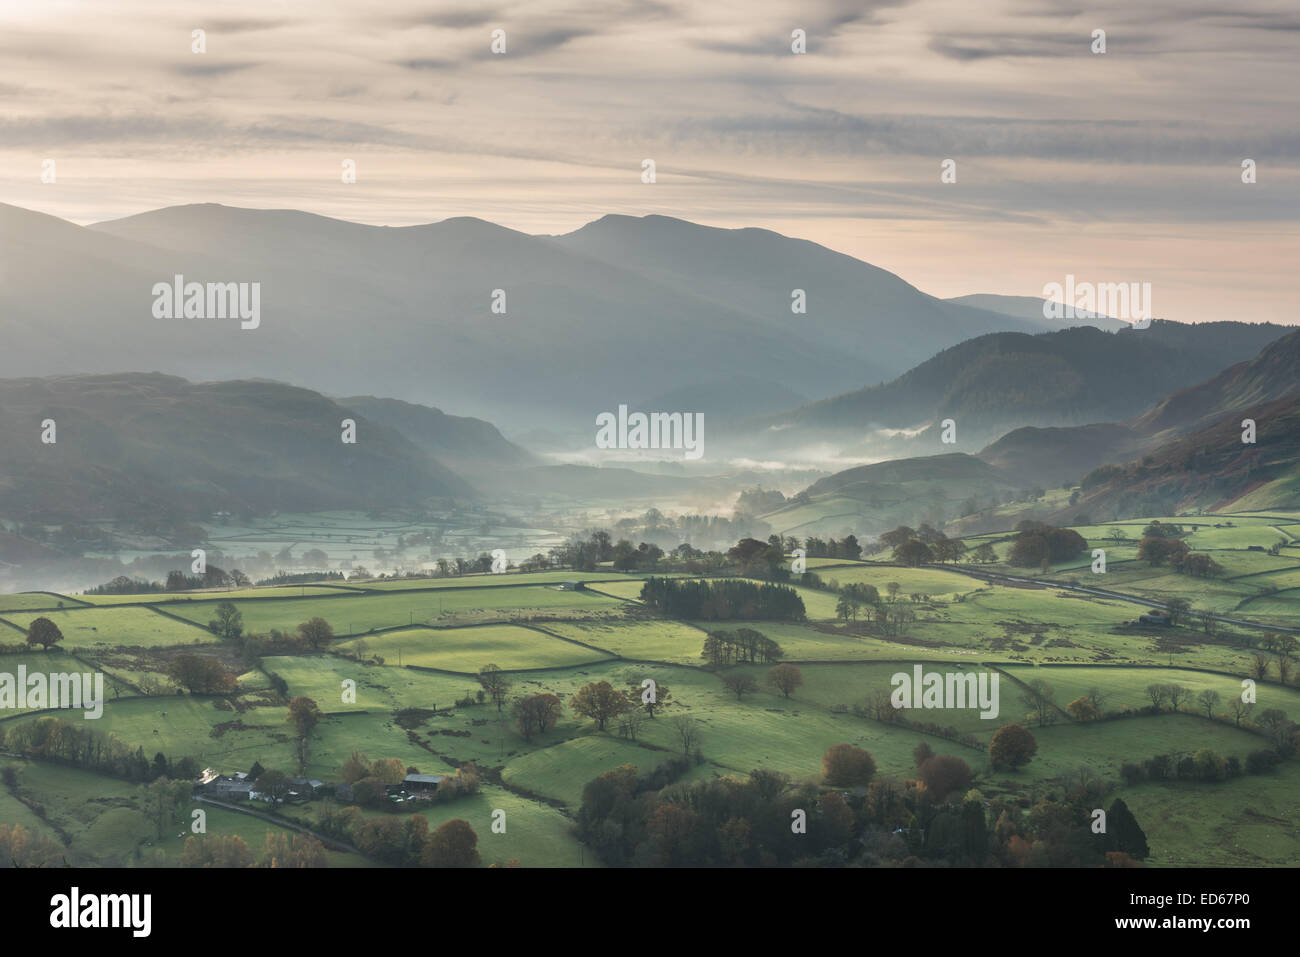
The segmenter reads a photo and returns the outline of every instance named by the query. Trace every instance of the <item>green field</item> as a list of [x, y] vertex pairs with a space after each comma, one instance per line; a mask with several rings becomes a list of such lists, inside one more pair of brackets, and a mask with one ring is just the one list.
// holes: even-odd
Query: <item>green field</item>
[[37, 592], [6, 595], [0, 595], [0, 613], [30, 609], [57, 608], [61, 605], [68, 608], [77, 607], [84, 603], [80, 600], [50, 593]]
[[[490, 662], [505, 670], [559, 667], [600, 660], [608, 656], [535, 630], [512, 625], [442, 629], [407, 629], [385, 632], [362, 640], [369, 654], [383, 656], [386, 665], [401, 664], [474, 674]], [[342, 650], [355, 650], [357, 641], [341, 644]]]
[[[871, 751], [880, 775], [903, 781], [916, 775], [913, 753], [919, 743], [966, 761], [982, 794], [1028, 805], [1061, 792], [1064, 781], [1084, 768], [1104, 782], [1106, 804], [1121, 795], [1141, 821], [1152, 847], [1151, 866], [1300, 863], [1300, 764], [1290, 759], [1272, 773], [1209, 784], [1180, 781], [1123, 785], [1121, 764], [1208, 748], [1243, 759], [1269, 742], [1250, 721], [1234, 727], [1227, 707], [1260, 652], [1270, 661], [1270, 679], [1256, 683], [1257, 713], [1272, 707], [1300, 720], [1300, 682], [1277, 683], [1279, 652], [1256, 648], [1259, 630], [1143, 627], [1132, 624], [1145, 605], [1067, 590], [1071, 581], [1159, 601], [1185, 596], [1194, 607], [1274, 625], [1300, 622], [1300, 547], [1275, 556], [1248, 548], [1300, 537], [1300, 516], [1285, 513], [1161, 519], [1195, 528], [1187, 542], [1224, 566], [1224, 577], [1198, 580], [1135, 560], [1143, 519], [1081, 527], [1091, 546], [1107, 549], [1108, 572], [1094, 577], [1088, 555], [1054, 566], [1046, 584], [990, 584], [965, 573], [972, 565], [908, 569], [881, 561], [808, 560], [825, 583], [868, 583], [916, 616], [897, 633], [884, 636], [870, 613], [848, 623], [835, 619], [836, 593], [800, 587], [810, 620], [681, 622], [656, 618], [638, 605], [642, 580], [608, 570], [385, 580], [172, 595], [87, 597], [85, 607], [37, 613], [60, 599], [35, 593], [0, 597], [1, 640], [12, 645], [37, 614], [53, 619], [90, 665], [58, 653], [29, 652], [0, 658], [0, 672], [101, 669], [133, 683], [165, 672], [170, 658], [195, 642], [240, 675], [240, 692], [227, 698], [173, 693], [144, 698], [124, 686], [109, 697], [95, 730], [116, 735], [130, 746], [229, 772], [261, 765], [298, 774], [297, 743], [287, 717], [291, 697], [310, 696], [327, 715], [309, 735], [306, 774], [333, 783], [353, 750], [438, 774], [472, 760], [482, 771], [481, 793], [419, 810], [434, 826], [455, 816], [471, 821], [485, 865], [517, 860], [524, 866], [598, 865], [573, 835], [573, 819], [588, 781], [625, 763], [647, 771], [679, 755], [673, 718], [688, 714], [699, 723], [699, 754], [680, 781], [772, 769], [813, 785], [822, 783], [822, 755], [833, 744], [852, 743]], [[139, 810], [139, 785], [70, 768], [0, 757], [19, 770], [18, 794], [44, 804], [49, 822], [0, 787], [0, 823], [19, 823], [66, 843], [72, 864], [166, 865], [177, 860], [183, 837], [152, 838]], [[928, 671], [999, 674], [999, 714], [983, 720], [976, 709], [915, 709], [902, 716], [935, 732], [871, 719], [859, 706], [917, 662]], [[765, 682], [771, 664], [734, 666], [758, 683], [738, 700], [700, 655], [708, 631], [750, 627], [773, 639], [804, 680], [788, 699]], [[319, 652], [251, 658], [205, 629], [219, 600], [235, 601], [250, 632], [288, 631], [319, 615], [341, 639]], [[630, 693], [649, 677], [666, 699], [633, 739], [620, 736], [617, 718], [603, 732], [570, 706], [580, 687], [601, 680]], [[1097, 687], [1114, 719], [1037, 727], [1022, 696], [1023, 681], [1045, 679], [1059, 708]], [[994, 771], [986, 745], [997, 728], [1014, 720], [1029, 727], [1039, 746], [1033, 762], [1018, 771]], [[513, 723], [513, 702], [546, 691], [564, 706], [555, 727], [527, 741]], [[298, 548], [365, 529], [364, 517], [340, 514], [313, 528], [298, 518], [273, 531]], [[268, 825], [242, 814], [209, 809], [209, 832], [240, 834], [258, 854]], [[1181, 684], [1194, 694], [1181, 713], [1143, 714], [1149, 684]], [[509, 685], [503, 710], [477, 700], [479, 670], [490, 663], [505, 669]], [[1196, 693], [1209, 689], [1221, 695], [1214, 720], [1196, 712]], [[330, 866], [372, 866], [361, 855], [331, 853]], [[385, 542], [412, 528], [396, 521], [373, 531]], [[1004, 532], [968, 539], [993, 541], [1004, 559], [1011, 537]], [[308, 823], [320, 809], [314, 802], [285, 810]], [[1043, 574], [998, 563], [985, 568], [1026, 578]], [[830, 498], [801, 508], [829, 522]], [[507, 834], [491, 833], [494, 809], [506, 810]], [[563, 591], [558, 582], [590, 581], [589, 591]], [[34, 719], [20, 714], [0, 723], [6, 731]], [[270, 533], [231, 528], [230, 536]]]
[[71, 649], [124, 646], [137, 647], [161, 647], [217, 641], [217, 637], [207, 630], [141, 607], [93, 608], [35, 613], [25, 612], [8, 612], [4, 618], [25, 633], [35, 617], [49, 618], [64, 635], [63, 646]]
[[[412, 624], [446, 623], [454, 617], [483, 615], [498, 618], [526, 615], [530, 611], [554, 612], [558, 610], [585, 612], [611, 610], [618, 604], [611, 599], [581, 591], [562, 591], [553, 586], [538, 585], [503, 588], [450, 589], [436, 593], [424, 592], [300, 599], [246, 600], [235, 602], [243, 617], [244, 629], [267, 634], [272, 628], [292, 632], [302, 622], [318, 616], [329, 622], [337, 635], [363, 634], [373, 630]], [[215, 615], [215, 602], [197, 602], [169, 611], [205, 626]]]

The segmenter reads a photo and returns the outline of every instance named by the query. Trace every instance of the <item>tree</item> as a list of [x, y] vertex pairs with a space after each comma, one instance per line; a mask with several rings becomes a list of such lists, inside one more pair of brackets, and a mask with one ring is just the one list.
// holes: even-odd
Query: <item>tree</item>
[[720, 676], [724, 686], [735, 694], [739, 701], [745, 693], [751, 692], [757, 689], [757, 681], [750, 675], [739, 672], [733, 672]]
[[176, 656], [168, 665], [168, 675], [182, 687], [191, 693], [222, 694], [232, 692], [237, 686], [237, 677], [226, 671], [220, 660], [214, 657], [202, 656], [187, 653]]
[[555, 726], [563, 712], [563, 705], [558, 697], [549, 693], [542, 693], [523, 698], [516, 702], [514, 710], [518, 728], [525, 739], [530, 741], [533, 735], [545, 733]]
[[792, 692], [803, 685], [803, 677], [801, 672], [796, 666], [789, 664], [779, 664], [768, 671], [766, 675], [767, 682], [782, 693], [788, 699]]
[[31, 622], [27, 631], [26, 641], [29, 646], [41, 645], [47, 651], [53, 645], [63, 640], [63, 635], [57, 625], [47, 617], [38, 617]]
[[1257, 724], [1268, 734], [1279, 751], [1285, 753], [1290, 750], [1291, 740], [1295, 730], [1295, 726], [1289, 719], [1285, 712], [1277, 708], [1270, 708], [1263, 710], [1255, 720]]
[[1165, 607], [1172, 624], [1176, 625], [1186, 621], [1191, 612], [1191, 607], [1188, 599], [1180, 597], [1176, 597], [1168, 600]]
[[673, 717], [670, 723], [681, 747], [683, 755], [689, 756], [698, 749], [700, 737], [700, 725], [693, 716], [685, 714], [680, 714]]
[[1159, 711], [1167, 695], [1167, 688], [1165, 684], [1153, 683], [1146, 686], [1146, 692], [1154, 708]]
[[1197, 694], [1197, 700], [1200, 706], [1205, 711], [1207, 718], [1213, 718], [1221, 699], [1219, 692], [1212, 689], [1206, 689]]
[[1230, 706], [1236, 726], [1240, 727], [1242, 720], [1250, 715], [1255, 706], [1253, 702], [1247, 702], [1239, 695], [1234, 695], [1230, 702]]
[[635, 741], [646, 719], [646, 715], [642, 708], [631, 706], [619, 716], [619, 735]]
[[300, 766], [305, 769], [308, 756], [308, 737], [311, 731], [324, 717], [314, 700], [304, 696], [300, 696], [293, 699], [290, 703], [286, 720], [294, 725], [298, 735]]
[[1087, 696], [1080, 696], [1069, 703], [1066, 707], [1067, 713], [1076, 720], [1083, 722], [1097, 719], [1100, 715], [1097, 708]]
[[1040, 728], [1052, 724], [1057, 715], [1054, 699], [1054, 691], [1050, 684], [1042, 679], [1034, 679], [1026, 683], [1026, 687], [1021, 696], [1022, 702], [1037, 722]]
[[1122, 852], [1137, 860], [1144, 860], [1150, 853], [1145, 834], [1130, 810], [1121, 798], [1116, 798], [1107, 812], [1106, 819], [1107, 826], [1106, 839], [1107, 849]]
[[164, 775], [157, 778], [145, 787], [145, 797], [141, 804], [142, 813], [148, 821], [156, 826], [156, 833], [159, 840], [163, 838], [166, 825], [175, 820], [176, 811], [181, 801], [187, 796], [190, 789], [189, 782], [178, 782], [172, 781]]
[[990, 564], [997, 561], [997, 556], [996, 551], [991, 543], [986, 542], [981, 544], [969, 554], [967, 560], [970, 562], [981, 564]]
[[1258, 680], [1265, 680], [1269, 676], [1271, 660], [1264, 654], [1256, 654], [1252, 659], [1250, 671], [1252, 677]]
[[925, 760], [918, 768], [918, 776], [927, 791], [936, 803], [943, 803], [947, 797], [955, 792], [965, 793], [973, 776], [972, 770], [966, 762], [959, 757], [950, 755], [936, 755]]
[[270, 770], [261, 775], [254, 783], [254, 790], [266, 797], [273, 809], [277, 808], [287, 797], [292, 786], [289, 778], [284, 772], [277, 770]]
[[995, 769], [1015, 769], [1029, 763], [1037, 751], [1036, 741], [1029, 731], [1015, 723], [1003, 726], [995, 733], [989, 745], [990, 762]]
[[478, 680], [483, 689], [496, 706], [499, 714], [508, 695], [511, 683], [496, 664], [488, 664], [481, 669], [478, 676]]
[[918, 539], [914, 539], [895, 548], [892, 556], [894, 561], [912, 567], [930, 563], [934, 561], [934, 555], [930, 547]]
[[477, 835], [467, 821], [457, 818], [448, 821], [438, 827], [429, 838], [421, 855], [421, 864], [426, 867], [478, 867], [481, 861], [477, 848]]
[[222, 638], [231, 639], [237, 638], [242, 634], [243, 624], [242, 614], [235, 604], [229, 601], [223, 601], [216, 607], [216, 618], [209, 623], [209, 628]]
[[871, 754], [867, 751], [847, 743], [840, 743], [830, 747], [823, 757], [823, 771], [826, 782], [829, 786], [846, 787], [867, 786], [876, 772], [876, 765]]
[[608, 720], [621, 714], [631, 706], [624, 694], [616, 689], [607, 681], [586, 684], [570, 699], [570, 707], [577, 713], [596, 721], [598, 730], [604, 730]]
[[314, 617], [307, 621], [299, 624], [297, 629], [301, 637], [315, 649], [328, 645], [334, 638], [333, 628], [323, 619], [319, 617]]
[[1191, 690], [1174, 682], [1166, 686], [1166, 694], [1171, 706], [1171, 710], [1176, 712], [1181, 710], [1182, 705], [1191, 699]]
[[314, 700], [304, 696], [298, 696], [291, 700], [288, 707], [287, 721], [294, 725], [299, 738], [306, 738], [324, 716]]

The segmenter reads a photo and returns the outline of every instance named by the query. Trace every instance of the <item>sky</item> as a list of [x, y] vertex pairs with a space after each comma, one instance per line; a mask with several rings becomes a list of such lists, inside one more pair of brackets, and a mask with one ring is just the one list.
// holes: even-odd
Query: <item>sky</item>
[[[940, 297], [980, 293], [1037, 296], [1070, 273], [1080, 282], [1149, 282], [1154, 316], [1172, 319], [1295, 322], [1296, 262], [1300, 244], [1300, 5], [1276, 0], [1241, 0], [1230, 7], [1193, 0], [993, 0], [752, 0], [694, 3], [648, 0], [428, 3], [143, 0], [0, 0], [0, 200], [86, 224], [186, 202], [300, 209], [359, 222], [404, 226], [468, 214], [531, 233], [565, 233], [607, 213], [670, 215], [725, 228], [760, 226], [813, 241], [875, 264]], [[955, 162], [955, 182], [940, 182], [943, 161]], [[806, 53], [791, 52], [795, 29], [806, 35]], [[655, 183], [642, 182], [644, 159], [655, 161]], [[1246, 159], [1254, 160], [1256, 183], [1241, 182]], [[356, 163], [356, 183], [342, 182], [346, 160]], [[504, 31], [505, 53], [491, 51], [495, 30]], [[1105, 30], [1105, 53], [1093, 52], [1095, 30]], [[204, 30], [205, 52], [194, 52], [194, 30]]]

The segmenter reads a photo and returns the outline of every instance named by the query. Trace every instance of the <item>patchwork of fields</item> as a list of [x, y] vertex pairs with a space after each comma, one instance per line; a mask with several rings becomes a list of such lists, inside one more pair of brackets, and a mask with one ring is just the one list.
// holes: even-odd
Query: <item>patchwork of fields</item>
[[[825, 750], [842, 741], [870, 750], [881, 774], [904, 779], [914, 773], [913, 751], [922, 743], [968, 762], [984, 797], [1041, 797], [1084, 766], [1131, 805], [1147, 832], [1155, 864], [1297, 864], [1300, 850], [1297, 815], [1294, 761], [1268, 775], [1218, 782], [1122, 783], [1121, 764], [1206, 748], [1242, 761], [1266, 744], [1249, 718], [1239, 728], [1224, 704], [1197, 711], [1196, 695], [1213, 690], [1222, 704], [1237, 696], [1261, 652], [1248, 640], [1262, 629], [1142, 628], [1130, 624], [1146, 607], [1124, 599], [974, 577], [965, 566], [909, 569], [881, 562], [811, 559], [808, 566], [833, 587], [868, 583], [915, 614], [897, 633], [838, 618], [834, 591], [801, 587], [807, 621], [677, 621], [654, 617], [640, 604], [641, 579], [606, 569], [243, 589], [217, 594], [77, 597], [40, 593], [0, 596], [0, 634], [12, 646], [38, 616], [50, 619], [65, 636], [61, 646], [117, 675], [95, 728], [145, 752], [231, 772], [260, 766], [298, 773], [298, 745], [285, 706], [296, 695], [314, 699], [326, 716], [310, 733], [305, 774], [332, 783], [353, 751], [441, 775], [474, 761], [483, 775], [480, 793], [421, 810], [432, 826], [456, 816], [472, 822], [485, 864], [517, 860], [525, 866], [593, 865], [570, 826], [587, 781], [626, 763], [648, 772], [681, 753], [672, 718], [689, 714], [698, 724], [700, 757], [685, 781], [764, 768], [819, 782]], [[1092, 576], [1088, 561], [1066, 563], [1046, 573], [1007, 567], [1007, 535], [969, 539], [994, 542], [1000, 561], [982, 570], [1100, 587], [1139, 598], [1187, 597], [1194, 607], [1275, 627], [1300, 620], [1300, 515], [1238, 515], [1199, 521], [1187, 540], [1225, 567], [1224, 577], [1199, 581], [1135, 561], [1141, 521], [1080, 528], [1091, 546], [1108, 549], [1107, 575]], [[10, 756], [0, 758], [10, 782], [0, 789], [0, 823], [16, 823], [64, 844], [76, 863], [146, 865], [175, 863], [184, 840], [172, 833], [159, 840], [144, 822], [141, 787], [104, 775]], [[905, 721], [881, 720], [867, 705], [914, 666], [999, 679], [999, 715], [986, 720], [973, 710], [907, 711]], [[770, 664], [736, 664], [722, 673], [753, 676], [754, 687], [737, 695], [701, 656], [708, 632], [751, 627], [776, 642], [803, 678], [787, 697], [765, 681]], [[238, 647], [206, 627], [223, 601], [234, 602], [247, 632], [293, 631], [316, 616], [331, 624], [336, 639], [311, 651], [242, 661]], [[634, 696], [649, 678], [663, 691], [662, 705], [633, 735], [597, 727], [568, 706], [581, 687], [602, 680]], [[216, 656], [239, 677], [239, 692], [225, 696], [179, 694], [168, 664], [185, 651]], [[1039, 750], [1031, 764], [1015, 773], [991, 768], [986, 747], [996, 729], [1012, 720], [1032, 728]], [[526, 738], [512, 722], [513, 700], [546, 691], [565, 705], [555, 727]], [[1255, 683], [1259, 706], [1300, 718], [1300, 686], [1279, 682], [1279, 651], [1264, 653], [1273, 670]], [[271, 825], [236, 812], [209, 808], [208, 833], [240, 834], [256, 852]], [[2, 670], [84, 670], [87, 665], [63, 653], [32, 651], [4, 656]], [[510, 686], [501, 710], [480, 695], [479, 671], [489, 664], [503, 669]], [[1178, 713], [1151, 709], [1151, 684], [1178, 684], [1194, 703]], [[1054, 720], [1040, 727], [1024, 693], [1034, 680], [1051, 686]], [[1078, 721], [1061, 709], [1094, 692], [1116, 718]], [[330, 851], [330, 866], [371, 866], [361, 854]], [[37, 719], [12, 709], [0, 715], [0, 732]], [[312, 827], [316, 804], [288, 808], [289, 820]], [[505, 835], [491, 832], [491, 814], [501, 808], [511, 823]], [[137, 686], [153, 682], [167, 693], [143, 696]], [[1286, 540], [1276, 557], [1259, 549]]]

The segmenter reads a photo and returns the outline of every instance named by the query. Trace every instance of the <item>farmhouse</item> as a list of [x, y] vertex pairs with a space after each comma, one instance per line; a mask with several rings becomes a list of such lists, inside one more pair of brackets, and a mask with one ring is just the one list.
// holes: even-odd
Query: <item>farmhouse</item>
[[564, 581], [559, 586], [559, 590], [572, 591], [582, 590], [584, 587], [582, 583], [578, 581]]
[[204, 770], [196, 782], [195, 788], [196, 792], [217, 800], [250, 800], [253, 782], [245, 771], [229, 775], [222, 774], [213, 769], [209, 768]]

